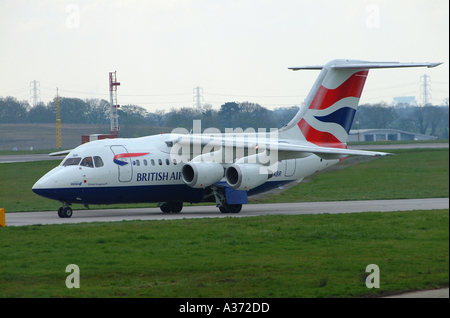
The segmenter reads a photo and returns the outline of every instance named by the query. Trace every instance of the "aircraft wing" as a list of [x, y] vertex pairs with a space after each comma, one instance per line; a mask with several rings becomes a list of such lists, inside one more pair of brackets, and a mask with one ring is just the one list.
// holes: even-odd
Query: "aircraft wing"
[[70, 150], [65, 150], [57, 152], [50, 153], [49, 156], [60, 156], [69, 154], [73, 149], [68, 149]]
[[326, 146], [320, 146], [312, 144], [292, 144], [282, 141], [274, 141], [269, 139], [252, 137], [253, 136], [241, 137], [215, 136], [215, 137], [195, 135], [183, 135], [171, 141], [174, 143], [178, 143], [182, 146], [213, 147], [230, 147], [258, 150], [259, 154], [263, 150], [278, 151], [279, 160], [301, 158], [314, 154], [325, 159], [339, 159], [350, 155], [361, 156], [387, 156], [392, 154], [383, 152], [346, 149], [346, 145], [338, 143], [334, 144], [326, 144]]
[[327, 147], [317, 146], [310, 146], [298, 145], [279, 143], [277, 146], [279, 152], [289, 152], [312, 153], [322, 157], [322, 155], [337, 156], [346, 156], [350, 155], [361, 156], [372, 156], [376, 157], [379, 156], [388, 156], [394, 154], [389, 153], [369, 151], [358, 150], [354, 150], [342, 148]]

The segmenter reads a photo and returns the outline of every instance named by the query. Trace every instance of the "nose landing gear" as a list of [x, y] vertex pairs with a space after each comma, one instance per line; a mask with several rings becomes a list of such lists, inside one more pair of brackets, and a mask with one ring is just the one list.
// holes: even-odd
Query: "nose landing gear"
[[70, 218], [73, 214], [73, 212], [70, 206], [68, 206], [68, 204], [64, 202], [62, 207], [59, 208], [57, 213], [60, 218]]

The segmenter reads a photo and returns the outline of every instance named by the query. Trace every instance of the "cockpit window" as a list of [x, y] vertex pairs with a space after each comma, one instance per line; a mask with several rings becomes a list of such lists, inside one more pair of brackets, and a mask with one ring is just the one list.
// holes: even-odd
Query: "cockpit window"
[[93, 168], [93, 164], [92, 157], [85, 157], [82, 161], [80, 165], [83, 166]]
[[104, 166], [104, 164], [101, 158], [102, 157], [97, 156], [94, 156], [94, 160], [95, 166], [96, 168]]
[[81, 158], [69, 158], [64, 161], [63, 166], [67, 166], [78, 165], [81, 160]]

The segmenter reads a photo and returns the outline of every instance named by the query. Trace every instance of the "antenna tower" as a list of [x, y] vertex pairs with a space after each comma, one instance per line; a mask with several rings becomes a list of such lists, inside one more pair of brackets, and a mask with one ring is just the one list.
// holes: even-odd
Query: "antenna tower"
[[423, 78], [423, 83], [420, 87], [422, 90], [423, 88], [423, 94], [422, 92], [421, 96], [423, 99], [423, 106], [427, 106], [427, 105], [429, 102], [429, 98], [431, 98], [431, 94], [427, 91], [431, 90], [431, 88], [430, 84], [428, 84], [429, 79], [430, 81], [430, 76], [429, 76], [425, 74], [419, 78], [422, 80]]
[[56, 149], [61, 149], [62, 147], [62, 141], [61, 122], [60, 101], [58, 90], [58, 87], [57, 89], [56, 102]]
[[118, 137], [119, 126], [118, 125], [118, 114], [117, 109], [120, 107], [117, 103], [117, 88], [120, 84], [121, 83], [117, 82], [116, 71], [114, 72], [110, 72], [109, 75], [110, 100], [110, 113], [111, 131], [111, 135], [116, 135], [114, 136]]
[[194, 100], [196, 100], [196, 104], [193, 105], [199, 110], [201, 110], [202, 106], [201, 104], [201, 100], [203, 100], [203, 96], [200, 95], [200, 90], [201, 90], [203, 94], [203, 89], [197, 86], [198, 87], [194, 88], [194, 93], [196, 90], [196, 96], [194, 96]]
[[38, 97], [38, 90], [40, 95], [40, 89], [36, 88], [38, 87], [37, 85], [38, 83], [40, 88], [40, 82], [35, 80], [31, 82], [30, 81], [30, 86], [34, 87], [30, 91], [30, 93], [33, 92], [32, 95], [31, 99], [32, 101], [32, 105], [35, 106], [37, 105], [40, 99], [40, 97]]

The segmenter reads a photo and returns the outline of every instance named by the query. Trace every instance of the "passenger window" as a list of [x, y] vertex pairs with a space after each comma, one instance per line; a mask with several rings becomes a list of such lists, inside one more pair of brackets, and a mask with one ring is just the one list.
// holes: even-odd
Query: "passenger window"
[[80, 165], [83, 166], [93, 168], [93, 164], [92, 157], [85, 157], [82, 161]]
[[145, 159], [143, 160], [144, 166], [147, 166], [147, 160]]
[[63, 166], [67, 166], [78, 165], [81, 160], [81, 158], [69, 158], [64, 161]]
[[170, 160], [168, 159], [166, 159], [166, 165], [170, 165]]
[[96, 168], [103, 167], [104, 165], [103, 161], [102, 161], [101, 157], [97, 156], [94, 156], [94, 160], [95, 166]]
[[173, 164], [176, 165], [177, 165], [177, 160], [175, 159], [173, 159]]
[[159, 165], [162, 165], [162, 161], [163, 160], [159, 159], [158, 160]]
[[155, 163], [154, 159], [151, 159], [151, 165], [154, 166], [155, 164]]
[[136, 165], [139, 166], [140, 166], [140, 161], [138, 160], [136, 160]]

